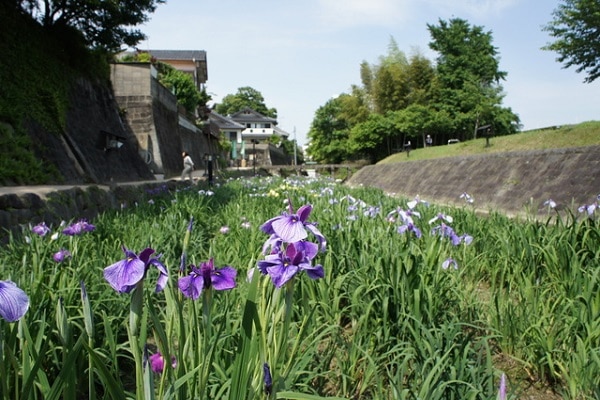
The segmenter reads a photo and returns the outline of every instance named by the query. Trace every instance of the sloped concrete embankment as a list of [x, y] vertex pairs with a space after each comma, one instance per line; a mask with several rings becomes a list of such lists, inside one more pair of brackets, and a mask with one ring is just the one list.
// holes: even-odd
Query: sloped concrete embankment
[[476, 208], [483, 211], [496, 210], [514, 214], [520, 214], [526, 212], [544, 212], [543, 202], [551, 198], [563, 209], [568, 208], [572, 210], [580, 205], [592, 203], [600, 192], [600, 146], [589, 147], [502, 153], [376, 165], [364, 167], [352, 176], [348, 182], [350, 186], [366, 186], [379, 188], [388, 193], [410, 198], [418, 195], [423, 199], [440, 204], [458, 205], [464, 204], [464, 200], [458, 197], [465, 191], [474, 197]]

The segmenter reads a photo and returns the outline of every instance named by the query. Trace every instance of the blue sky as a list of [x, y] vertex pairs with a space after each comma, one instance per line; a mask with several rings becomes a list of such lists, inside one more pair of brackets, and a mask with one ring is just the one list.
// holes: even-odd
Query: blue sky
[[492, 32], [493, 44], [498, 50], [501, 70], [507, 72], [507, 79], [502, 84], [506, 96], [503, 103], [520, 116], [524, 130], [600, 119], [600, 80], [584, 85], [585, 75], [576, 73], [574, 68], [566, 69], [556, 61], [557, 53], [539, 49], [552, 40], [541, 28], [552, 19], [551, 12], [560, 4], [557, 0], [227, 0], [170, 0], [165, 4], [159, 5], [149, 22], [140, 28], [149, 38], [139, 45], [139, 49], [203, 50], [207, 52], [208, 74], [207, 89], [215, 102], [245, 86], [250, 86], [263, 94], [267, 106], [278, 109], [278, 126], [296, 136], [299, 144], [306, 144], [308, 132], [316, 110], [331, 98], [349, 90], [352, 85], [360, 85], [360, 65], [362, 61], [377, 63], [380, 56], [385, 55], [392, 36], [402, 51], [409, 55], [416, 49], [433, 61], [437, 55], [427, 47], [431, 39], [426, 24], [438, 24], [439, 19], [461, 18]]

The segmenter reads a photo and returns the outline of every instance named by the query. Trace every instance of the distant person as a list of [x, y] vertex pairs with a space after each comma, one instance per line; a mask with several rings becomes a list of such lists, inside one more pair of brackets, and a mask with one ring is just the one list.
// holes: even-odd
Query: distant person
[[187, 175], [191, 181], [193, 179], [192, 174], [192, 172], [194, 168], [194, 163], [192, 159], [186, 151], [182, 152], [183, 162], [184, 167], [182, 172], [181, 179], [182, 180], [184, 180], [185, 176]]
[[426, 147], [431, 147], [432, 145], [432, 139], [430, 135], [427, 135], [426, 138]]
[[408, 158], [411, 150], [411, 142], [410, 140], [404, 145], [407, 155]]

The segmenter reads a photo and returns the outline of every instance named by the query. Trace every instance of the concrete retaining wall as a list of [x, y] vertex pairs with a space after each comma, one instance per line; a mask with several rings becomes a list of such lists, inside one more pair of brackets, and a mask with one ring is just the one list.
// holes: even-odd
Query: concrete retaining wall
[[93, 219], [102, 212], [121, 207], [122, 204], [131, 205], [137, 202], [146, 201], [149, 197], [148, 191], [173, 191], [191, 184], [187, 182], [171, 180], [166, 181], [117, 186], [113, 187], [103, 186], [76, 186], [61, 190], [35, 193], [24, 191], [0, 196], [0, 243], [5, 243], [11, 234], [19, 234], [23, 232], [29, 232], [29, 227], [44, 221], [48, 226], [52, 225], [57, 226], [63, 221], [86, 219], [93, 223]]
[[348, 183], [351, 187], [361, 185], [379, 188], [386, 192], [409, 198], [419, 195], [422, 199], [441, 204], [463, 205], [465, 200], [458, 198], [465, 191], [474, 198], [476, 208], [485, 211], [492, 210], [501, 210], [510, 213], [537, 212], [541, 213], [547, 211], [541, 204], [551, 198], [563, 209], [567, 208], [574, 209], [583, 204], [590, 204], [600, 192], [600, 145], [590, 147], [503, 153], [376, 165], [364, 167], [352, 176]]

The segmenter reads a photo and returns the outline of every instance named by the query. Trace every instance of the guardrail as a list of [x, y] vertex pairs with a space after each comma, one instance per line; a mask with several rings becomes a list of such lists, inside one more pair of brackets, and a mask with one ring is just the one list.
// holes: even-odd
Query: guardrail
[[268, 170], [288, 169], [299, 170], [313, 170], [326, 169], [333, 170], [343, 168], [360, 168], [364, 165], [360, 164], [304, 164], [300, 165], [258, 165], [255, 167]]

